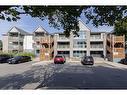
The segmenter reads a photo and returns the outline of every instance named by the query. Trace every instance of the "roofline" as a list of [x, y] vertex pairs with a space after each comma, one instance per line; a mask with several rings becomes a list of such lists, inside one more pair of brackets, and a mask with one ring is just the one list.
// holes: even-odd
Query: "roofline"
[[[9, 29], [7, 33], [7, 35], [13, 28], [16, 28], [18, 30], [19, 29], [19, 30], [22, 30], [23, 32], [27, 33], [26, 35], [30, 34], [27, 31], [24, 31], [23, 29], [21, 29], [15, 26], [14, 26]], [[17, 28], [18, 28], [18, 29]]]
[[37, 31], [36, 30], [40, 27], [47, 33], [49, 34], [48, 31], [46, 31], [40, 24], [33, 32], [33, 33]]
[[91, 33], [91, 30], [84, 22], [80, 17], [79, 21], [81, 21], [90, 31]]
[[108, 33], [106, 32], [92, 32], [91, 30], [91, 33]]

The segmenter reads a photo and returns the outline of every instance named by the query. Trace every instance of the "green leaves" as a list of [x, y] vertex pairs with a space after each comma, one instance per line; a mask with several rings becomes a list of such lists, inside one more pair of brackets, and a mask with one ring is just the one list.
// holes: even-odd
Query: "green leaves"
[[0, 51], [2, 48], [2, 41], [0, 39]]
[[127, 6], [0, 6], [0, 19], [11, 21], [16, 21], [21, 18], [20, 17], [21, 14], [27, 14], [33, 16], [31, 17], [36, 17], [42, 20], [47, 19], [48, 19], [49, 23], [50, 26], [55, 28], [58, 29], [63, 28], [65, 33], [67, 37], [71, 34], [69, 33], [72, 32], [76, 35], [79, 30], [78, 23], [78, 18], [80, 18], [80, 15], [83, 14], [87, 19], [87, 23], [91, 22], [94, 26], [98, 27], [99, 26], [106, 25], [110, 26], [114, 26], [115, 22], [118, 21], [119, 21], [127, 17]]
[[116, 35], [125, 35], [126, 37], [125, 41], [126, 39], [127, 41], [127, 17], [124, 18], [120, 20], [115, 22], [115, 25], [114, 30]]

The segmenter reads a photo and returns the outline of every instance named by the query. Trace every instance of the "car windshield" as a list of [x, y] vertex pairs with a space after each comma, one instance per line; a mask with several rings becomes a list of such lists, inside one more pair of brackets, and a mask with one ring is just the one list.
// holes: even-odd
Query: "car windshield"
[[63, 57], [61, 56], [56, 56], [57, 59], [58, 57], [61, 58]]
[[22, 57], [20, 56], [17, 56], [13, 58], [17, 59], [20, 59]]
[[84, 59], [93, 59], [93, 57], [91, 56], [85, 56]]

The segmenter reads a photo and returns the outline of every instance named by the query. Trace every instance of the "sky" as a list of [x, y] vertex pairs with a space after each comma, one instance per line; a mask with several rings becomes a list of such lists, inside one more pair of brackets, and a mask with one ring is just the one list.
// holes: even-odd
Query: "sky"
[[[0, 20], [0, 39], [2, 39], [2, 34], [6, 34], [13, 26], [15, 26], [26, 31], [27, 32], [32, 33], [39, 25], [42, 26], [46, 31], [47, 29], [47, 32], [51, 33], [58, 32], [62, 32], [63, 30], [64, 29], [59, 30], [55, 29], [54, 28], [49, 26], [48, 21], [46, 20], [43, 21], [37, 18], [32, 18], [32, 17], [28, 15], [29, 16], [23, 15], [21, 15], [21, 19], [16, 22], [9, 22], [4, 20]], [[91, 30], [93, 32], [111, 32], [113, 29], [113, 27], [105, 26], [101, 26], [97, 28], [95, 27], [90, 23], [88, 24], [86, 24]], [[86, 18], [83, 16], [81, 16], [80, 19], [85, 23], [86, 23]]]

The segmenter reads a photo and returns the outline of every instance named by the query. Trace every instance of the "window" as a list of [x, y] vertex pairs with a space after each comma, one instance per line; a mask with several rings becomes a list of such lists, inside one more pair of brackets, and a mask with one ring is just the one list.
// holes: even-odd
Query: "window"
[[89, 35], [91, 36], [91, 39], [101, 39], [101, 34], [99, 33], [95, 33], [97, 34], [93, 34]]
[[85, 41], [79, 40], [81, 41], [77, 40], [74, 40], [73, 47], [76, 48], [86, 48], [87, 46]]
[[68, 42], [58, 42], [57, 45], [58, 43], [57, 48], [69, 48], [70, 47], [70, 43]]
[[44, 36], [44, 32], [35, 32], [35, 36], [40, 37], [40, 36]]
[[39, 54], [40, 52], [40, 50], [36, 50], [36, 53]]
[[73, 51], [73, 57], [82, 57], [86, 55], [86, 51]]
[[70, 38], [68, 38], [63, 34], [59, 34], [59, 39], [62, 39], [60, 40], [65, 39], [63, 40], [68, 39]]
[[78, 35], [78, 37], [74, 37], [74, 39], [86, 39], [86, 32], [85, 31], [82, 31], [78, 32], [79, 37]]

